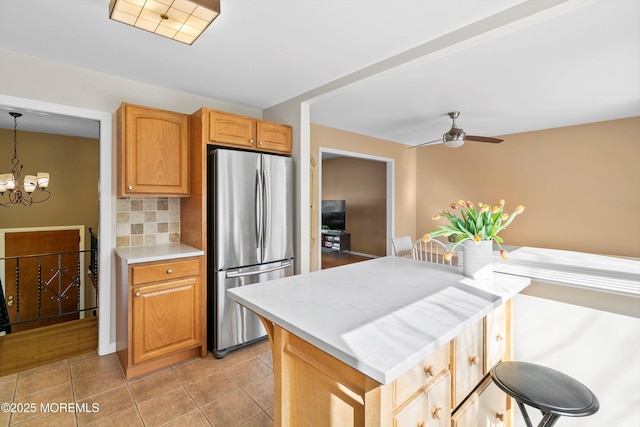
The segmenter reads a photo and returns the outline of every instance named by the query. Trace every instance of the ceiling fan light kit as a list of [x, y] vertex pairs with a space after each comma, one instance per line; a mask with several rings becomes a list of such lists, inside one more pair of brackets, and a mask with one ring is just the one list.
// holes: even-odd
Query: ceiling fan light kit
[[490, 137], [468, 135], [460, 128], [458, 128], [455, 121], [458, 117], [460, 113], [458, 111], [448, 112], [448, 115], [453, 121], [451, 129], [447, 132], [443, 134], [442, 139], [439, 139], [409, 147], [412, 148], [439, 143], [442, 142], [447, 148], [457, 148], [463, 145], [466, 140], [480, 142], [495, 143], [499, 143], [504, 140]]
[[109, 18], [114, 20], [190, 45], [198, 38], [220, 13], [220, 0], [111, 0], [109, 7]]

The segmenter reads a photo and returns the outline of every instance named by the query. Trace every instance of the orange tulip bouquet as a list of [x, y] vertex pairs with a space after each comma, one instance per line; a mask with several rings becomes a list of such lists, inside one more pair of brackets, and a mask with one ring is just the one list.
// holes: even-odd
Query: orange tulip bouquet
[[471, 239], [477, 242], [485, 240], [494, 240], [500, 249], [500, 254], [503, 259], [508, 259], [507, 251], [502, 248], [503, 239], [497, 234], [511, 224], [515, 217], [524, 211], [524, 206], [520, 205], [510, 214], [504, 212], [505, 201], [501, 199], [496, 206], [487, 205], [480, 202], [476, 207], [472, 202], [461, 200], [450, 204], [452, 211], [460, 208], [461, 216], [459, 217], [447, 210], [432, 216], [432, 220], [438, 220], [445, 216], [449, 221], [449, 225], [444, 225], [433, 231], [423, 236], [423, 241], [427, 242], [435, 237], [443, 236], [450, 237], [455, 243], [445, 254], [445, 259], [450, 260], [456, 247], [463, 242]]

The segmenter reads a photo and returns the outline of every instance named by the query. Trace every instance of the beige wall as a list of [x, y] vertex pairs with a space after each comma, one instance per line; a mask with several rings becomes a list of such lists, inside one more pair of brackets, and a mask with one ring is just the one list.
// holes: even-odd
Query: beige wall
[[[319, 151], [320, 147], [330, 148], [380, 157], [394, 159], [394, 191], [395, 195], [394, 208], [395, 213], [393, 234], [397, 236], [402, 235], [409, 235], [414, 237], [416, 216], [415, 203], [416, 152], [403, 145], [383, 140], [315, 124], [311, 124], [311, 156], [318, 164], [312, 168], [311, 186], [312, 202], [318, 200], [318, 171], [320, 159]], [[319, 210], [314, 202], [310, 208], [311, 222], [311, 248], [310, 267], [312, 271], [318, 268], [317, 263], [318, 253], [317, 238], [318, 232], [317, 227]]]
[[[14, 206], [10, 208], [0, 208], [0, 228], [11, 228], [74, 225], [85, 225], [87, 233], [90, 226], [96, 233], [98, 228], [98, 183], [99, 145], [98, 140], [93, 139], [20, 131], [18, 127], [17, 141], [18, 139], [17, 154], [23, 169], [22, 176], [39, 172], [49, 172], [51, 197], [48, 201], [30, 206]], [[13, 129], [0, 129], [0, 173], [9, 173], [11, 168], [11, 159], [13, 155]]]
[[378, 161], [347, 157], [322, 160], [322, 199], [346, 200], [346, 231], [351, 234], [351, 250], [358, 253], [379, 256], [386, 256], [386, 163]]
[[431, 220], [431, 215], [448, 207], [450, 202], [461, 199], [495, 204], [500, 198], [506, 199], [508, 211], [520, 204], [525, 206], [525, 212], [501, 235], [508, 245], [540, 247], [634, 257], [640, 256], [640, 117], [630, 118], [505, 136], [503, 143], [496, 145], [468, 142], [459, 149], [449, 149], [440, 145], [417, 149], [417, 176], [418, 210], [416, 233], [420, 234], [431, 230], [444, 221], [435, 222]]

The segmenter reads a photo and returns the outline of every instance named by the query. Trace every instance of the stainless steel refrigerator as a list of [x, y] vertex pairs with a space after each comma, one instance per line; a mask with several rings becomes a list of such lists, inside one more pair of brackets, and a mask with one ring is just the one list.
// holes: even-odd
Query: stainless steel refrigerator
[[225, 356], [229, 351], [241, 347], [265, 336], [266, 332], [262, 324], [254, 313], [226, 297], [226, 290], [255, 283], [293, 275], [293, 160], [287, 157], [251, 152], [211, 148], [208, 154], [208, 270], [208, 348], [219, 358]]

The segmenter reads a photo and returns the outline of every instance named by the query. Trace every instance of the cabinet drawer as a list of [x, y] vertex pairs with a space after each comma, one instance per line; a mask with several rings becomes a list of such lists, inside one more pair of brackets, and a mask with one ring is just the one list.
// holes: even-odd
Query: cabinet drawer
[[393, 427], [450, 427], [451, 422], [450, 413], [450, 373], [446, 371], [439, 374], [433, 383], [410, 400], [394, 417]]
[[432, 380], [441, 372], [448, 369], [450, 356], [448, 343], [423, 360], [394, 381], [393, 392], [393, 404], [396, 408], [404, 402], [419, 389]]
[[142, 266], [136, 266], [132, 267], [132, 285], [137, 285], [154, 282], [179, 278], [199, 275], [199, 259], [190, 259], [183, 261], [174, 261], [163, 263], [155, 263]]

